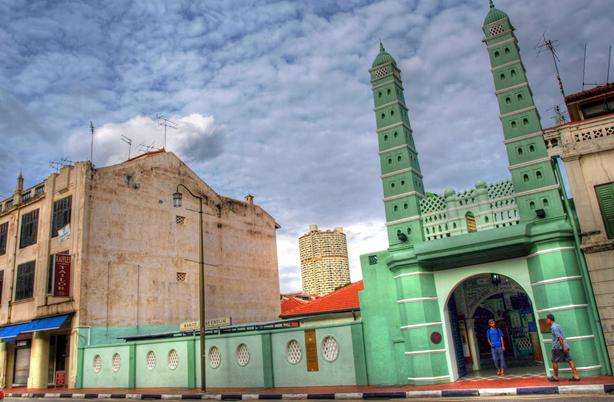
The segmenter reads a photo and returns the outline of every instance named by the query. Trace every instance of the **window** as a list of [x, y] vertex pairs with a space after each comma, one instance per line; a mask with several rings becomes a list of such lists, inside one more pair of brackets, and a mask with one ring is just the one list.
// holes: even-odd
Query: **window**
[[40, 195], [44, 193], [44, 186], [39, 186], [35, 188], [35, 195]]
[[331, 336], [326, 336], [323, 340], [321, 346], [322, 355], [327, 362], [332, 362], [336, 360], [339, 354], [339, 347], [337, 342], [335, 338]]
[[465, 215], [467, 226], [468, 233], [469, 232], [475, 232], [477, 231], [477, 227], [476, 222], [474, 215], [470, 212], [469, 212]]
[[121, 357], [119, 353], [115, 353], [112, 358], [112, 368], [113, 372], [117, 372], [120, 370], [121, 366]]
[[531, 210], [534, 210], [535, 208], [535, 203], [532, 201], [530, 201], [529, 206]]
[[542, 173], [540, 171], [536, 171], [536, 178], [539, 180], [543, 179], [542, 178]]
[[153, 351], [149, 351], [146, 356], [146, 368], [150, 370], [152, 370], [155, 368], [156, 364], [156, 356], [154, 352]]
[[302, 355], [302, 351], [300, 345], [297, 340], [293, 339], [288, 342], [286, 350], [287, 359], [290, 364], [297, 364], [301, 361]]
[[3, 290], [4, 282], [4, 272], [2, 269], [0, 272], [0, 304], [2, 301]]
[[516, 76], [516, 72], [513, 68], [510, 72], [510, 74], [513, 78], [514, 77]]
[[168, 365], [169, 369], [174, 370], [178, 367], [179, 361], [179, 357], [178, 353], [176, 349], [171, 349], [168, 354]]
[[517, 124], [516, 121], [511, 121], [511, 127], [514, 128], [518, 125]]
[[494, 53], [494, 57], [499, 57], [500, 53], [499, 51], [495, 51]]
[[523, 125], [528, 125], [529, 121], [527, 118], [523, 118]]
[[549, 199], [545, 198], [542, 200], [542, 204], [544, 208], [547, 208], [549, 204], [548, 200]]
[[69, 196], [54, 202], [53, 209], [52, 236], [52, 237], [56, 237], [58, 234], [58, 230], [61, 229], [70, 223], [71, 217], [71, 196]]
[[15, 300], [20, 300], [27, 299], [33, 297], [34, 276], [35, 272], [35, 261], [30, 262], [18, 265], [17, 269], [16, 280]]
[[380, 92], [382, 91], [378, 92], [378, 98], [381, 98], [382, 96], [382, 92]]
[[529, 180], [529, 176], [526, 174], [524, 174], [523, 177], [524, 182], [528, 182]]
[[507, 46], [504, 50], [505, 53], [508, 54], [510, 53], [510, 50]]
[[368, 257], [369, 265], [373, 265], [377, 264], [378, 260], [377, 255], [371, 255]]
[[399, 134], [395, 131], [393, 135], [395, 139], [398, 135]]
[[38, 219], [38, 210], [35, 210], [22, 216], [21, 225], [20, 248], [24, 248], [31, 245], [36, 243], [37, 239]]
[[[55, 278], [55, 269], [54, 265], [55, 259], [55, 255], [50, 255], [47, 279], [47, 293], [52, 295], [53, 291], [53, 286]], [[57, 254], [69, 254], [69, 250], [65, 250]]]
[[600, 185], [595, 187], [595, 189], [603, 220], [606, 233], [608, 238], [614, 238], [614, 182], [606, 184]]
[[384, 135], [384, 141], [387, 141], [388, 139], [388, 135]]
[[505, 78], [505, 74], [501, 73], [500, 76], [500, 80], [504, 80]]
[[93, 369], [96, 374], [98, 374], [101, 372], [102, 368], [102, 359], [100, 355], [96, 355], [93, 360]]
[[507, 104], [511, 104], [511, 99], [510, 97], [506, 97], [505, 99], [505, 103]]
[[0, 255], [4, 255], [6, 252], [7, 241], [8, 235], [8, 222], [7, 222], [0, 225]]
[[391, 89], [387, 89], [387, 95], [390, 95], [391, 93]]
[[237, 347], [236, 351], [236, 355], [237, 363], [242, 367], [246, 367], [250, 360], [250, 355], [249, 350], [246, 344], [242, 343]]
[[535, 150], [535, 149], [534, 145], [530, 145], [529, 148], [529, 152], [534, 152]]
[[517, 150], [518, 155], [522, 155], [523, 153], [523, 149], [519, 147]]
[[221, 365], [221, 354], [219, 348], [215, 346], [213, 346], [209, 349], [208, 356], [209, 364], [211, 368], [216, 369]]
[[520, 101], [524, 98], [523, 97], [522, 94], [517, 94], [517, 100]]

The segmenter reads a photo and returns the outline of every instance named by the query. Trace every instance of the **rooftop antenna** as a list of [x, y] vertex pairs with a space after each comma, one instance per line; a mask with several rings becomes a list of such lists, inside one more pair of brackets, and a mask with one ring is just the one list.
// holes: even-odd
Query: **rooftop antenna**
[[95, 129], [92, 121], [90, 121], [91, 140], [90, 149], [90, 161], [92, 164], [93, 166], [93, 151], [94, 139], [94, 135]]
[[166, 149], [167, 137], [167, 128], [177, 129], [177, 124], [164, 116], [164, 115], [160, 114], [156, 116], [158, 120], [158, 125], [164, 127], [164, 149]]
[[560, 62], [559, 56], [558, 56], [556, 48], [559, 42], [555, 40], [546, 39], [545, 32], [542, 36], [542, 40], [537, 46], [539, 55], [543, 50], [547, 50], [551, 53], [556, 72], [556, 76], [559, 86], [560, 91], [564, 99], [565, 97], [565, 93], [558, 66], [558, 62]]
[[128, 159], [132, 158], [131, 157], [131, 149], [133, 141], [132, 139], [122, 134], [121, 136], [121, 140], [127, 144], [129, 145]]
[[63, 157], [58, 160], [54, 160], [49, 162], [49, 166], [57, 172], [59, 172], [63, 167], [68, 166], [74, 165], [75, 162], [65, 157]]
[[155, 150], [155, 142], [153, 142], [149, 145], [143, 144], [144, 143], [139, 144], [139, 149], [144, 152], [147, 153], [151, 152], [154, 148]]
[[566, 123], [566, 118], [564, 113], [561, 109], [559, 105], [555, 105], [555, 106], [547, 110], [550, 111], [554, 111], [554, 116], [550, 116], [554, 121], [556, 125], [561, 125]]
[[[586, 59], [587, 55], [587, 43], [585, 43], [584, 48], [583, 68], [582, 77], [582, 89], [583, 91], [586, 86], [598, 86], [601, 84], [595, 83], [589, 83], [585, 82]], [[609, 60], [608, 62], [608, 80], [609, 78]]]
[[608, 61], [606, 77], [606, 85], [609, 84], [610, 69], [611, 63], [612, 45], [609, 46], [608, 55]]

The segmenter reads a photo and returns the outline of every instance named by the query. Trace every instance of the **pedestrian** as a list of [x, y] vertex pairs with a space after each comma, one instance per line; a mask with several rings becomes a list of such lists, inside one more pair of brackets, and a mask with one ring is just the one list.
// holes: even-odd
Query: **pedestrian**
[[579, 381], [580, 379], [576, 367], [575, 362], [573, 361], [569, 352], [569, 346], [565, 339], [564, 333], [561, 325], [555, 322], [555, 318], [552, 314], [548, 314], [546, 318], [547, 324], [549, 325], [552, 335], [552, 365], [553, 375], [548, 379], [551, 381], [558, 381], [558, 363], [563, 362], [567, 362], [572, 372], [572, 378], [568, 381]]
[[488, 322], [489, 328], [487, 331], [487, 338], [491, 348], [492, 356], [498, 376], [503, 376], [505, 373], [506, 365], [504, 355], [505, 348], [503, 338], [503, 334], [501, 330], [496, 327], [496, 323], [494, 319], [490, 319]]

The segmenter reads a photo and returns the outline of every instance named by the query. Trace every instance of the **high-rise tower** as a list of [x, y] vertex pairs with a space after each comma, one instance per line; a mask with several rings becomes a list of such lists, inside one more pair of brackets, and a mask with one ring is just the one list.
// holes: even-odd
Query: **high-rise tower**
[[408, 109], [405, 103], [400, 72], [393, 57], [388, 53], [380, 42], [380, 50], [370, 70], [372, 87], [374, 100], [378, 141], [388, 236], [391, 247], [417, 243], [423, 240], [420, 218], [420, 200], [424, 195], [422, 177], [408, 116]]
[[520, 55], [517, 40], [514, 34], [514, 29], [506, 13], [496, 8], [490, 0], [490, 9], [483, 23], [484, 41], [487, 45], [504, 134], [506, 148], [521, 222], [528, 222], [545, 216], [549, 218], [562, 216], [564, 213], [557, 181], [542, 136], [542, 130], [539, 114], [533, 100], [533, 96]]

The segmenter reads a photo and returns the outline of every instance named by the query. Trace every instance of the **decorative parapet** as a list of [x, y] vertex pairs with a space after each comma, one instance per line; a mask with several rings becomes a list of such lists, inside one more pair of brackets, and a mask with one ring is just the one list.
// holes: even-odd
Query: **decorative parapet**
[[428, 241], [467, 233], [471, 230], [468, 226], [467, 215], [472, 215], [475, 220], [476, 231], [499, 228], [518, 224], [519, 218], [512, 181], [508, 180], [488, 185], [482, 181], [477, 182], [475, 188], [458, 193], [451, 189], [446, 190], [443, 195], [428, 193], [421, 201], [420, 207], [424, 233], [424, 238]]
[[614, 148], [614, 113], [606, 116], [592, 119], [569, 123], [557, 126], [544, 130], [544, 139], [548, 152], [549, 156], [560, 156], [564, 158], [569, 158], [581, 155], [588, 154]]

